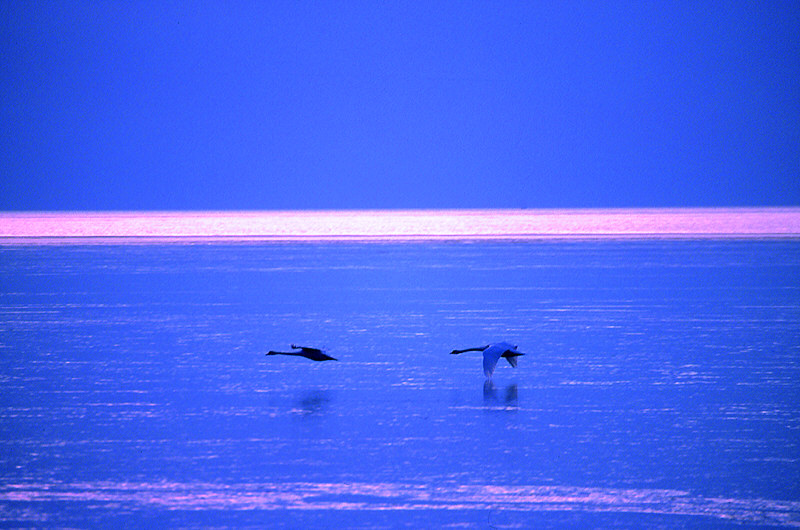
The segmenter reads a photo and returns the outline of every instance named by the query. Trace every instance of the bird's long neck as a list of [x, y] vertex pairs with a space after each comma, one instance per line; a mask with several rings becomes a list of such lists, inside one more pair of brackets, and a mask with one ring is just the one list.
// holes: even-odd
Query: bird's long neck
[[452, 354], [458, 354], [471, 351], [483, 351], [487, 348], [485, 347], [478, 347], [474, 348], [471, 348], [459, 350], [454, 350], [450, 353]]
[[302, 353], [298, 352], [283, 352], [271, 351], [266, 355], [280, 355], [299, 356], [303, 356]]

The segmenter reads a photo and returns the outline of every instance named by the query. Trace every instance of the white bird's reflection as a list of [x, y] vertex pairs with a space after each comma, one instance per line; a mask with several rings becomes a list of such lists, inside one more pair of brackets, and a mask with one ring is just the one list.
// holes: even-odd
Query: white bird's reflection
[[[498, 390], [491, 379], [487, 379], [484, 383], [483, 388], [483, 394], [484, 402], [488, 404], [499, 402]], [[518, 385], [515, 383], [507, 386], [502, 401], [508, 405], [516, 405], [518, 400]]]

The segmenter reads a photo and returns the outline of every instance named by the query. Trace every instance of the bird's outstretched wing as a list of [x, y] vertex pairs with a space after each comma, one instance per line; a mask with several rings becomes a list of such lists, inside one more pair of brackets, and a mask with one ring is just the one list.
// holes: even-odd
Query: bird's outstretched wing
[[487, 378], [491, 377], [495, 369], [497, 363], [501, 356], [504, 352], [505, 348], [499, 345], [491, 345], [483, 351], [483, 363], [484, 373]]
[[512, 367], [516, 368], [517, 366], [518, 359], [519, 355], [514, 355], [512, 356], [507, 356], [506, 358], [508, 362]]
[[315, 354], [319, 354], [324, 353], [324, 351], [318, 348], [308, 347], [295, 345], [294, 343], [290, 346], [294, 349], [301, 350], [302, 353]]

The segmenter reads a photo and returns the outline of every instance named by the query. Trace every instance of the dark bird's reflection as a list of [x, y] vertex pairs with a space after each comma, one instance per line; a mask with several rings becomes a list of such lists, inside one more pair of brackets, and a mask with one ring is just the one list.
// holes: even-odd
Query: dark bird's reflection
[[301, 396], [297, 405], [297, 409], [302, 416], [309, 416], [323, 413], [328, 407], [331, 401], [330, 392], [318, 390], [305, 393]]
[[[498, 390], [491, 379], [489, 379], [484, 382], [483, 391], [484, 403], [491, 404], [499, 402]], [[504, 395], [503, 402], [508, 405], [516, 405], [518, 400], [518, 387], [516, 383], [513, 383], [506, 387]]]

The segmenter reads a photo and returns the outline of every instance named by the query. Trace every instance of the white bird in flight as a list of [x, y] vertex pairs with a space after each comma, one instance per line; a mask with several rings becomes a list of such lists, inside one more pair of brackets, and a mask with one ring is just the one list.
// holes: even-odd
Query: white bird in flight
[[484, 372], [487, 378], [491, 378], [497, 363], [501, 357], [506, 358], [509, 363], [512, 367], [516, 367], [519, 356], [524, 355], [524, 353], [517, 351], [517, 346], [507, 342], [491, 343], [487, 346], [457, 350], [453, 350], [450, 354], [458, 354], [469, 351], [483, 351], [483, 364]]

